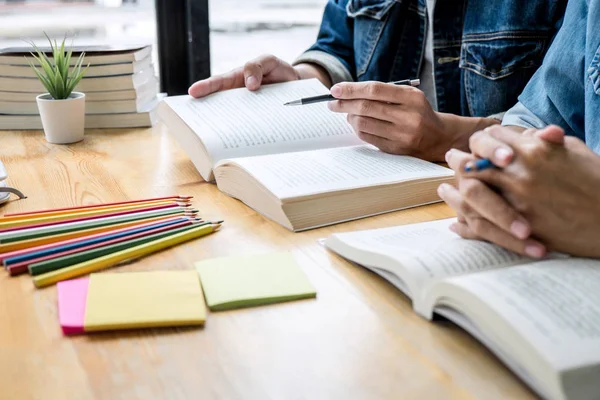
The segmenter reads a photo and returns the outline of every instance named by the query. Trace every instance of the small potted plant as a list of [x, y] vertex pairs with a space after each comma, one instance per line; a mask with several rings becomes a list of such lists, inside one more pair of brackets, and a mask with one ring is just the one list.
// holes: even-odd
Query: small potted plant
[[85, 105], [85, 93], [72, 92], [85, 74], [87, 67], [82, 68], [84, 53], [79, 56], [72, 69], [70, 68], [72, 49], [65, 50], [65, 38], [60, 45], [55, 40], [54, 42], [47, 36], [50, 43], [51, 57], [41, 50], [33, 43], [31, 44], [35, 52], [31, 53], [38, 66], [30, 61], [30, 65], [41, 82], [48, 92], [40, 95], [36, 99], [46, 139], [49, 143], [60, 144], [74, 143], [83, 140], [84, 135]]

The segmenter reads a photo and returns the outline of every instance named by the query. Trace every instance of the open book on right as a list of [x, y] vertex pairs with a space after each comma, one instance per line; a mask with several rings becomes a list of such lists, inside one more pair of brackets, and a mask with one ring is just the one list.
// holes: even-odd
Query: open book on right
[[462, 239], [447, 228], [455, 219], [438, 221], [366, 231], [335, 234], [326, 239], [326, 246], [346, 259], [363, 266], [382, 276], [412, 299], [415, 312], [430, 320], [436, 314], [453, 321], [483, 343], [534, 390], [546, 399], [600, 399], [600, 261], [560, 257], [539, 261], [528, 259], [486, 242]]

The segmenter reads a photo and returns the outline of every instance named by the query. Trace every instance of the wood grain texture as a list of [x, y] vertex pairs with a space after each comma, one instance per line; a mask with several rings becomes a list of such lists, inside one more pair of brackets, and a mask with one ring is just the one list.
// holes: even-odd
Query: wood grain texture
[[210, 314], [205, 328], [161, 329], [99, 334], [70, 338], [63, 337], [56, 316], [56, 287], [35, 290], [29, 276], [12, 278], [0, 273], [0, 399], [49, 399], [403, 399], [502, 399], [533, 398], [531, 392], [479, 343], [450, 323], [430, 323], [415, 315], [407, 298], [379, 277], [326, 251], [316, 240], [335, 232], [383, 227], [449, 217], [452, 212], [442, 204], [422, 207], [296, 234], [268, 220], [247, 207], [219, 192], [214, 185], [203, 182], [195, 168], [160, 124], [151, 130], [89, 130], [83, 143], [67, 146], [47, 144], [41, 132], [0, 132], [0, 157], [8, 169], [9, 183], [25, 192], [30, 198], [0, 206], [0, 214], [13, 212], [179, 194], [194, 195], [193, 203], [205, 218], [227, 220], [220, 232], [117, 268], [112, 271], [137, 271], [193, 268], [194, 261], [217, 256], [255, 254], [276, 251], [291, 251], [318, 291], [317, 299]]

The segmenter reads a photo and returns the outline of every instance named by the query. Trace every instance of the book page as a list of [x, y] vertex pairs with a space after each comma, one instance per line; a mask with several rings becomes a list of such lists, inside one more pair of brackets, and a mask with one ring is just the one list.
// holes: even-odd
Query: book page
[[588, 364], [600, 364], [600, 261], [584, 259], [558, 259], [539, 262], [449, 279], [450, 283], [461, 287], [474, 294], [505, 319], [543, 354], [558, 371]]
[[[399, 266], [408, 271], [411, 279], [420, 288], [437, 280], [448, 277], [462, 275], [484, 270], [503, 267], [527, 262], [526, 258], [487, 242], [462, 239], [447, 228], [456, 220], [452, 218], [437, 221], [372, 230], [337, 234], [332, 235], [339, 240], [361, 252], [381, 254], [395, 260]], [[369, 266], [388, 270], [398, 274], [399, 268], [382, 265], [371, 265]]]
[[333, 191], [400, 182], [417, 179], [453, 176], [453, 171], [435, 164], [412, 157], [387, 154], [369, 145], [347, 147], [253, 157], [230, 160], [243, 168], [252, 175], [277, 197], [282, 199]]
[[200, 138], [211, 156], [214, 163], [226, 158], [242, 157], [363, 144], [354, 133], [352, 127], [347, 123], [345, 115], [331, 112], [325, 103], [301, 106], [283, 106], [284, 103], [302, 98], [327, 94], [327, 88], [315, 79], [311, 79], [264, 86], [254, 93], [244, 88], [220, 92], [201, 99], [194, 99], [189, 96], [175, 96], [164, 100]]

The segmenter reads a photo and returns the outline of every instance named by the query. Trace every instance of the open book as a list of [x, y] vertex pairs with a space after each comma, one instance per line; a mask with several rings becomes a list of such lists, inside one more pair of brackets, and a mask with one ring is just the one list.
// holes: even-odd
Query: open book
[[600, 394], [600, 261], [584, 259], [558, 258], [534, 262], [486, 242], [463, 240], [447, 228], [455, 220], [451, 219], [404, 226], [332, 235], [326, 241], [326, 246], [343, 257], [367, 268], [382, 276], [411, 298], [416, 312], [428, 319], [437, 314], [447, 318], [463, 328], [488, 347], [511, 369], [545, 399], [597, 399]]
[[204, 179], [208, 181], [215, 180], [220, 190], [242, 201], [264, 215], [292, 230], [302, 230], [438, 201], [436, 190], [440, 183], [453, 180], [453, 172], [446, 168], [411, 157], [386, 154], [359, 140], [343, 115], [332, 113], [324, 103], [298, 107], [283, 107], [286, 101], [322, 94], [328, 91], [317, 79], [264, 86], [257, 92], [239, 89], [219, 93], [197, 100], [184, 96], [166, 98], [159, 107], [159, 115], [190, 158]]

